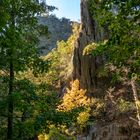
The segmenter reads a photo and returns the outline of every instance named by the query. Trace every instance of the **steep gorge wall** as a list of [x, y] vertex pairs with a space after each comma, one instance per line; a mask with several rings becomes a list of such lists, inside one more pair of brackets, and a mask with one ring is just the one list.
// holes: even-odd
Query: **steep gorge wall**
[[[102, 81], [98, 79], [96, 75], [96, 71], [99, 67], [101, 65], [105, 62], [102, 56], [98, 57], [89, 56], [83, 55], [83, 51], [86, 46], [92, 42], [97, 42], [105, 38], [106, 36], [104, 33], [99, 30], [97, 22], [91, 18], [88, 7], [88, 0], [81, 0], [81, 18], [82, 26], [81, 31], [79, 34], [79, 36], [75, 45], [73, 61], [73, 79], [79, 79], [81, 88], [87, 89], [87, 91], [89, 95], [93, 95], [97, 93], [97, 88], [102, 89], [106, 81]], [[113, 119], [106, 122], [100, 121], [90, 127], [88, 131], [86, 136], [77, 136], [77, 140], [139, 140], [140, 138], [140, 129], [137, 123], [130, 117], [133, 114], [128, 114], [131, 112], [127, 112], [123, 117], [120, 113], [117, 117], [116, 114]], [[110, 111], [115, 112], [115, 110], [111, 110]]]
[[81, 20], [82, 26], [81, 31], [77, 40], [74, 51], [73, 66], [74, 67], [73, 72], [73, 79], [78, 79], [80, 82], [82, 88], [87, 89], [88, 93], [93, 93], [98, 84], [97, 78], [96, 75], [96, 70], [98, 67], [98, 66], [102, 64], [102, 58], [100, 57], [97, 58], [97, 57], [83, 55], [83, 51], [86, 46], [90, 43], [92, 42], [96, 42], [100, 41], [103, 37], [103, 33], [98, 30], [98, 26], [95, 20], [92, 19], [89, 12], [88, 7], [88, 0], [81, 0]]
[[131, 122], [127, 116], [126, 118], [118, 121], [109, 123], [105, 125], [104, 124], [100, 125], [102, 124], [96, 124], [90, 128], [89, 134], [86, 136], [77, 136], [77, 140], [140, 140], [140, 136], [139, 138], [140, 133], [139, 128], [136, 122], [135, 124], [131, 119]]

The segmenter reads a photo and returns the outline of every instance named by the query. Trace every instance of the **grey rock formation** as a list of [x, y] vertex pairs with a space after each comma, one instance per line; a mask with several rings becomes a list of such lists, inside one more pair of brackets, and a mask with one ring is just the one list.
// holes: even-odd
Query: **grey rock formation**
[[59, 19], [55, 16], [53, 15], [49, 15], [51, 16], [46, 16], [38, 17], [39, 23], [39, 24], [46, 25], [48, 26], [49, 32], [49, 36], [45, 35], [41, 35], [39, 38], [40, 41], [38, 47], [39, 47], [39, 51], [41, 55], [44, 55], [51, 51], [51, 50], [57, 46], [57, 41], [61, 41], [62, 40], [66, 41], [72, 33], [72, 22], [68, 19], [65, 18]]
[[75, 46], [73, 62], [74, 67], [73, 74], [73, 78], [75, 79], [79, 79], [82, 88], [87, 89], [88, 93], [92, 93], [94, 92], [97, 85], [97, 81], [96, 72], [97, 67], [102, 63], [102, 59], [100, 58], [96, 58], [92, 56], [84, 56], [83, 54], [83, 50], [86, 46], [92, 42], [97, 42], [103, 38], [103, 33], [98, 30], [98, 24], [91, 18], [88, 7], [88, 0], [81, 0], [81, 18], [82, 28]]
[[94, 124], [94, 126], [91, 126], [90, 131], [87, 133], [90, 133], [86, 136], [77, 136], [77, 140], [139, 140], [140, 136], [139, 138], [140, 133], [139, 130], [139, 126], [127, 117], [124, 119], [118, 121], [120, 122], [113, 122], [109, 124]]

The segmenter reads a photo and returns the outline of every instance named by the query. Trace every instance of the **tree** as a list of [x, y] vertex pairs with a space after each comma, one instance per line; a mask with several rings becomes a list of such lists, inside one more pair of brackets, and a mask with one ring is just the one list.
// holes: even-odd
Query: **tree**
[[80, 89], [80, 84], [78, 80], [73, 81], [75, 82], [71, 82], [71, 90], [69, 89], [68, 88], [64, 96], [63, 97], [61, 106], [60, 104], [58, 108], [60, 110], [69, 111], [75, 108], [86, 106], [88, 106], [90, 103], [90, 99], [88, 99], [88, 97], [86, 95], [86, 90]]
[[6, 72], [8, 80], [8, 112], [7, 140], [12, 140], [13, 134], [13, 118], [14, 102], [13, 98], [15, 90], [15, 79], [16, 81], [15, 74], [19, 72], [27, 70], [28, 68], [33, 69], [34, 73], [43, 71], [44, 65], [46, 65], [46, 63], [42, 61], [37, 53], [36, 45], [38, 41], [37, 37], [39, 34], [40, 29], [37, 20], [37, 16], [45, 12], [45, 11], [47, 7], [43, 1], [39, 2], [38, 0], [1, 0], [0, 3], [0, 15], [4, 15], [2, 19], [1, 21], [0, 19], [0, 60], [1, 58], [0, 66], [0, 70]]
[[74, 48], [74, 46], [76, 39], [77, 39], [80, 28], [80, 24], [78, 23], [73, 23], [72, 26], [73, 30], [71, 31], [73, 32], [71, 36], [69, 37], [67, 41], [62, 40], [57, 42], [57, 48], [53, 49], [45, 58], [46, 60], [50, 60], [51, 64], [49, 68], [49, 70], [46, 76], [49, 83], [50, 83], [56, 87], [61, 86], [63, 89], [65, 84], [71, 76], [73, 67], [72, 64], [72, 60]]
[[96, 19], [100, 26], [102, 28], [109, 33], [108, 39], [105, 41], [94, 44], [95, 47], [91, 47], [92, 45], [89, 48], [93, 48], [92, 53], [94, 56], [99, 55], [106, 55], [106, 63], [107, 61], [106, 67], [112, 74], [115, 73], [117, 80], [124, 83], [123, 84], [133, 87], [132, 88], [133, 96], [135, 101], [137, 113], [137, 117], [140, 126], [140, 112], [138, 94], [138, 90], [140, 79], [140, 46], [139, 34], [140, 30], [139, 25], [140, 24], [139, 19], [140, 13], [139, 9], [140, 9], [138, 0], [132, 1], [134, 0], [125, 0], [127, 1], [119, 0], [90, 0], [89, 3], [89, 7], [94, 19]]

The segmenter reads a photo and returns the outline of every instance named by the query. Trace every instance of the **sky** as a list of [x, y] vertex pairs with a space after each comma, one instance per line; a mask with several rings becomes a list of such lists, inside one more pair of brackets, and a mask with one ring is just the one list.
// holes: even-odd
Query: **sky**
[[73, 21], [80, 21], [80, 0], [46, 0], [47, 4], [50, 5], [56, 6], [59, 10], [56, 10], [52, 13], [54, 14], [58, 17], [60, 18], [64, 17], [69, 19]]

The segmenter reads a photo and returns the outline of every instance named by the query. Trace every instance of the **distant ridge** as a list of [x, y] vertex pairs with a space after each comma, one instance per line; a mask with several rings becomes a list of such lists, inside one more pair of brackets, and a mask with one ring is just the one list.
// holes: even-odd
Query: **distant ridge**
[[70, 36], [72, 33], [72, 24], [73, 22], [66, 18], [62, 18], [60, 19], [58, 18], [54, 15], [50, 15], [48, 16], [44, 16], [38, 17], [39, 23], [40, 24], [49, 26], [48, 27], [49, 33], [49, 37], [46, 35], [41, 35], [39, 38], [40, 41], [38, 47], [39, 47], [39, 51], [41, 55], [45, 55], [49, 52], [54, 48], [56, 48], [57, 41], [61, 41], [62, 40], [66, 41]]

